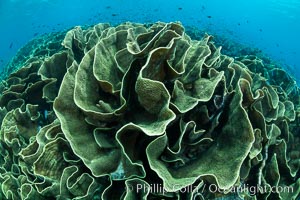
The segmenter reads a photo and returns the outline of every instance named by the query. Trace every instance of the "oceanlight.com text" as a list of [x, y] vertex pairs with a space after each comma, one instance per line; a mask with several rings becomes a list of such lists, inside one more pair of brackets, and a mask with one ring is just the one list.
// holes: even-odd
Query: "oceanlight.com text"
[[[254, 195], [258, 193], [264, 194], [265, 193], [293, 193], [294, 189], [293, 187], [287, 186], [277, 186], [265, 185], [263, 186], [259, 185], [255, 185], [255, 186], [247, 184], [243, 184], [239, 186], [234, 186], [227, 189], [223, 189], [219, 188], [216, 184], [204, 184], [200, 187], [194, 186], [191, 185], [186, 187], [182, 187], [182, 185], [178, 184], [174, 184], [169, 190], [175, 191], [179, 191], [181, 193], [202, 193], [206, 192], [215, 193], [236, 193], [234, 194], [241, 193], [247, 193], [251, 195]], [[151, 193], [158, 193], [163, 194], [167, 193], [168, 189], [164, 187], [163, 184], [138, 184], [134, 185], [128, 185], [127, 188], [128, 191], [133, 191], [137, 193], [143, 192], [144, 193], [150, 192]]]

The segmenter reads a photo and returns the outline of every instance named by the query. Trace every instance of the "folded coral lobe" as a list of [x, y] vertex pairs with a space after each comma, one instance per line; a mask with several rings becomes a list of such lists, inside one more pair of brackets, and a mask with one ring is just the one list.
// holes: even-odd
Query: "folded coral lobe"
[[[246, 199], [295, 199], [300, 193], [299, 164], [300, 158], [299, 147], [299, 89], [284, 70], [278, 68], [272, 69], [253, 55], [235, 58], [222, 54], [221, 47], [215, 46], [212, 36], [206, 35], [200, 40], [195, 40], [188, 36], [196, 33], [186, 31], [180, 22], [168, 23], [139, 24], [127, 22], [116, 26], [100, 24], [87, 28], [76, 27], [67, 32], [57, 52], [27, 61], [22, 68], [10, 75], [1, 89], [2, 93], [0, 100], [1, 138], [0, 171], [1, 195], [6, 199], [43, 199], [47, 198], [70, 199], [184, 199], [211, 199], [236, 196]], [[268, 191], [258, 191], [254, 194], [246, 190], [238, 190], [231, 194], [228, 189], [243, 186], [270, 186], [291, 188], [291, 192], [280, 190], [274, 192]], [[281, 75], [285, 82], [277, 84], [275, 80]], [[208, 188], [218, 188], [218, 192], [214, 192]], [[198, 189], [186, 192], [189, 187]]]

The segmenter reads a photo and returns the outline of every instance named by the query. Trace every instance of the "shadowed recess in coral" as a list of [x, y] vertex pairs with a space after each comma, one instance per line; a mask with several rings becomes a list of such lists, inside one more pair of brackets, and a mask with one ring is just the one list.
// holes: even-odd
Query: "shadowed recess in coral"
[[[100, 24], [90, 27], [75, 27], [67, 32], [46, 35], [29, 45], [25, 50], [28, 56], [17, 56], [13, 61], [14, 67], [7, 68], [4, 76], [6, 80], [1, 83], [0, 110], [1, 130], [0, 146], [0, 193], [1, 199], [82, 199], [215, 199], [224, 198], [249, 199], [296, 199], [300, 192], [299, 168], [300, 164], [300, 104], [299, 89], [290, 75], [280, 68], [275, 68], [255, 55], [233, 57], [223, 54], [220, 46], [215, 44], [212, 36], [205, 34], [199, 39], [191, 38], [180, 23], [165, 23], [160, 22], [152, 24], [125, 23], [114, 27], [107, 24]], [[290, 190], [266, 191], [258, 191], [254, 193], [244, 190], [227, 193], [228, 189], [242, 185], [253, 186], [290, 188]], [[209, 184], [219, 188], [218, 192], [210, 191]], [[161, 186], [162, 190], [150, 189], [155, 185]], [[189, 192], [182, 192], [189, 187], [195, 188]]]

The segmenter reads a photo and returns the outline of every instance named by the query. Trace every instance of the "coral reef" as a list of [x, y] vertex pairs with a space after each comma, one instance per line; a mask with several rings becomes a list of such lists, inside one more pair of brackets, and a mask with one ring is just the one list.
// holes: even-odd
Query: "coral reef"
[[203, 30], [198, 28], [194, 26], [185, 26], [185, 32], [192, 38], [196, 40], [201, 40], [204, 34], [208, 33], [214, 37], [213, 41], [216, 46], [222, 46], [222, 54], [232, 57], [236, 59], [242, 59], [246, 56], [255, 57], [262, 62], [263, 62], [265, 68], [269, 69], [278, 68], [284, 69], [284, 71], [288, 73], [290, 77], [291, 77], [297, 81], [299, 86], [300, 80], [298, 76], [297, 78], [297, 69], [292, 67], [281, 61], [272, 59], [270, 56], [260, 49], [254, 47], [249, 44], [245, 44], [238, 42], [234, 40], [232, 35], [228, 37], [224, 35], [215, 33], [216, 32], [211, 32], [208, 30]]
[[296, 199], [300, 192], [300, 91], [295, 82], [283, 69], [271, 67], [255, 55], [250, 55], [233, 58], [221, 53], [221, 48], [214, 44], [212, 36], [204, 35], [202, 39], [195, 40], [186, 34], [184, 28], [179, 22], [171, 23], [158, 22], [150, 25], [131, 23], [127, 22], [114, 27], [107, 24], [100, 24], [87, 28], [75, 27], [66, 33], [61, 47], [55, 47], [52, 53], [22, 61], [22, 67], [9, 75], [1, 89], [0, 104], [1, 135], [0, 140], [0, 193], [1, 199], [103, 199], [269, 199]]
[[41, 36], [39, 36], [35, 38], [26, 44], [26, 45], [19, 49], [17, 53], [11, 60], [4, 69], [1, 69], [0, 79], [2, 80], [7, 78], [7, 76], [21, 67], [34, 61], [40, 59], [51, 56], [55, 53], [60, 52], [58, 51], [63, 50], [63, 46], [61, 46], [61, 43], [65, 36], [66, 32], [67, 31], [61, 31], [63, 32], [58, 32], [48, 33]]

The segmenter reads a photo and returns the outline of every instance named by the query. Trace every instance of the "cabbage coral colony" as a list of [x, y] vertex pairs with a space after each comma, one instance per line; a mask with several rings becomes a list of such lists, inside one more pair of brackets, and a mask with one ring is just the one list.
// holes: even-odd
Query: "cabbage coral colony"
[[[28, 57], [17, 57], [1, 87], [0, 107], [1, 133], [1, 155], [0, 169], [1, 199], [128, 199], [210, 199], [237, 196], [243, 199], [296, 199], [300, 192], [299, 111], [299, 89], [293, 80], [283, 69], [269, 66], [253, 55], [234, 58], [221, 54], [221, 48], [214, 44], [212, 36], [206, 35], [200, 40], [194, 40], [189, 37], [180, 23], [164, 23], [159, 22], [150, 25], [130, 23], [125, 23], [114, 27], [107, 24], [100, 24], [86, 28], [76, 27], [65, 34], [44, 36], [44, 42], [33, 40], [31, 48], [23, 50], [31, 53]], [[250, 186], [291, 188], [288, 192], [284, 190], [270, 191], [255, 191], [243, 190], [232, 192], [226, 191], [243, 185]], [[219, 189], [215, 192], [209, 189], [212, 184]], [[186, 192], [190, 186], [193, 190]]]

